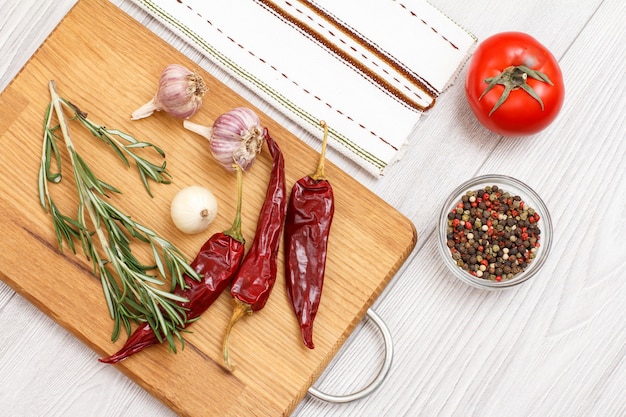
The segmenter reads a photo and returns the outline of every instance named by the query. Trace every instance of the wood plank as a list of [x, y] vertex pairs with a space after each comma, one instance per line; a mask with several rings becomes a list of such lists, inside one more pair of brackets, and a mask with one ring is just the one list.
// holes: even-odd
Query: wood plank
[[[131, 122], [128, 115], [152, 96], [161, 69], [172, 61], [196, 69], [195, 64], [105, 0], [83, 0], [77, 4], [0, 97], [3, 162], [0, 167], [1, 227], [5, 236], [0, 244], [0, 278], [102, 356], [114, 352], [124, 342], [110, 343], [111, 326], [99, 283], [85, 257], [59, 251], [49, 216], [39, 206], [36, 188], [40, 157], [43, 113], [49, 100], [48, 80], [55, 79], [61, 95], [74, 102], [95, 121], [155, 143], [165, 150], [173, 185], [152, 185], [154, 199], [147, 196], [135, 172], [124, 167], [104, 146], [76, 127], [72, 130], [78, 150], [106, 180], [124, 191], [112, 199], [115, 205], [168, 238], [191, 258], [209, 235], [229, 227], [235, 211], [235, 180], [212, 160], [205, 140], [184, 130], [180, 122], [160, 113], [148, 119]], [[282, 271], [267, 308], [237, 325], [231, 338], [231, 355], [238, 369], [231, 375], [221, 369], [221, 338], [232, 308], [227, 293], [192, 328], [184, 350], [176, 355], [168, 354], [166, 346], [153, 347], [118, 365], [119, 369], [181, 415], [285, 415], [291, 412], [413, 249], [417, 236], [413, 223], [331, 163], [326, 169], [337, 196], [335, 220], [330, 244], [324, 297], [316, 323], [316, 350], [309, 351], [301, 343], [298, 327], [287, 300]], [[205, 234], [192, 237], [180, 234], [169, 221], [169, 201], [180, 188], [199, 182], [214, 190], [220, 205], [219, 217]], [[319, 154], [255, 108], [285, 154], [288, 185], [314, 169]], [[266, 150], [244, 180], [243, 236], [251, 243], [271, 164]], [[209, 85], [209, 94], [194, 121], [208, 125], [219, 115], [236, 106], [254, 107], [208, 73], [199, 70]], [[66, 180], [52, 191], [63, 210], [74, 211], [76, 200], [68, 174]], [[279, 254], [279, 272], [284, 262]]]

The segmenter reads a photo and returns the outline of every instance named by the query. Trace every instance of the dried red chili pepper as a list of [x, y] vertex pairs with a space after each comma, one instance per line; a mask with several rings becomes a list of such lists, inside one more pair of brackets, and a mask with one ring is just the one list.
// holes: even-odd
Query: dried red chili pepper
[[[186, 327], [208, 309], [231, 282], [244, 256], [245, 244], [241, 229], [242, 174], [241, 169], [237, 167], [238, 187], [238, 200], [235, 219], [231, 228], [223, 232], [216, 233], [207, 240], [191, 264], [192, 268], [203, 278], [200, 282], [185, 276], [186, 289], [177, 288], [175, 293], [189, 300], [178, 304], [186, 309]], [[114, 364], [150, 346], [158, 344], [164, 339], [156, 334], [148, 323], [144, 323], [137, 328], [118, 352], [108, 357], [100, 359], [100, 362]]]
[[324, 279], [328, 239], [334, 213], [334, 196], [332, 186], [326, 178], [324, 170], [325, 153], [328, 134], [328, 128], [325, 122], [320, 122], [324, 129], [324, 138], [319, 162], [315, 173], [300, 179], [293, 186], [288, 204], [285, 225], [285, 275], [288, 296], [299, 323], [304, 344], [310, 349], [314, 349], [313, 336], [313, 325], [320, 303]]
[[229, 338], [233, 325], [246, 315], [262, 309], [266, 303], [276, 280], [277, 270], [277, 258], [285, 216], [287, 203], [283, 155], [278, 145], [271, 137], [265, 128], [264, 134], [273, 163], [265, 199], [260, 211], [254, 239], [233, 281], [231, 290], [234, 306], [233, 314], [226, 330], [223, 347], [224, 362], [226, 367], [232, 370], [229, 355]]

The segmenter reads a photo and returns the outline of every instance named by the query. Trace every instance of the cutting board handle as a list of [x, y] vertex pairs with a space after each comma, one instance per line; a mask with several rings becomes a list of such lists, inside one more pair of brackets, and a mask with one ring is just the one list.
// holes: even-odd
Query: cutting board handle
[[337, 403], [345, 403], [357, 400], [367, 396], [377, 389], [385, 379], [391, 367], [393, 356], [393, 343], [391, 334], [388, 327], [381, 317], [371, 309], [368, 309], [366, 315], [379, 329], [383, 337], [385, 345], [385, 357], [384, 362], [377, 376], [364, 388], [356, 392], [345, 395], [334, 395], [322, 392], [314, 387], [309, 388], [308, 393], [317, 398], [328, 402]]

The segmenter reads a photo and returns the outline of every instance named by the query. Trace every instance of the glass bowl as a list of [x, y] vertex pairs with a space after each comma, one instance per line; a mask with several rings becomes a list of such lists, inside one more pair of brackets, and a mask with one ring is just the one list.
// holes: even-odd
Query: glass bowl
[[[552, 246], [553, 226], [547, 207], [537, 193], [527, 185], [516, 179], [508, 176], [492, 174], [476, 177], [465, 182], [457, 187], [446, 200], [441, 209], [438, 227], [438, 245], [440, 253], [444, 262], [453, 275], [465, 283], [478, 288], [495, 290], [508, 288], [521, 284], [537, 274], [547, 259]], [[480, 278], [458, 265], [448, 245], [449, 223], [449, 213], [456, 209], [468, 191], [473, 192], [496, 185], [501, 192], [509, 193], [511, 197], [519, 196], [524, 203], [522, 210], [531, 208], [539, 215], [539, 219], [536, 223], [539, 229], [539, 246], [535, 248], [534, 257], [522, 271], [511, 275], [511, 273], [499, 275], [489, 273], [489, 268], [493, 266], [502, 267], [503, 258], [512, 259], [507, 251], [506, 256], [502, 255], [504, 249], [500, 248], [499, 255], [495, 255], [500, 261], [496, 261], [497, 265], [490, 264], [491, 260], [482, 268], [487, 270], [475, 273], [484, 275]], [[471, 228], [461, 228], [465, 234], [465, 238], [472, 236], [477, 239], [470, 240], [470, 245], [475, 246], [478, 239], [486, 233], [482, 221], [473, 223]], [[503, 216], [496, 218], [497, 222], [512, 234], [519, 224], [511, 218], [512, 226], [507, 225]], [[488, 242], [478, 248], [482, 253], [473, 248], [474, 254], [484, 255], [485, 246], [493, 247]], [[474, 265], [470, 268], [478, 268], [480, 264], [472, 264], [476, 260], [472, 259], [466, 263]], [[501, 243], [508, 242], [507, 238], [501, 237]]]

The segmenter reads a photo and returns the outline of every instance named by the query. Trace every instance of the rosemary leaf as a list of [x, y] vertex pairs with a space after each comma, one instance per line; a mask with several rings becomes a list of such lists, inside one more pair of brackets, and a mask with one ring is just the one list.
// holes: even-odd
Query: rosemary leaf
[[92, 171], [80, 155], [74, 151], [72, 156], [72, 161], [74, 161], [75, 175], [79, 177], [81, 181], [87, 189], [95, 189], [101, 194], [106, 196], [105, 188], [103, 187], [101, 182]]
[[153, 253], [153, 257], [156, 262], [156, 266], [159, 272], [162, 276], [167, 276], [167, 274], [164, 267], [163, 262], [156, 246], [154, 242], [150, 242], [151, 248]]
[[140, 178], [150, 197], [153, 197], [153, 195], [150, 188], [146, 174], [141, 170], [139, 170], [139, 172]]
[[184, 297], [180, 296], [171, 292], [167, 292], [162, 290], [156, 289], [154, 289], [154, 292], [164, 298], [177, 302], [183, 303], [187, 301], [189, 301]]
[[[45, 163], [44, 163], [46, 175], [49, 181], [57, 183], [61, 181], [61, 156], [55, 140], [54, 129], [50, 128], [53, 112], [53, 108], [50, 103], [47, 107], [44, 122], [44, 151], [45, 155], [44, 157]], [[53, 173], [51, 170], [52, 161], [55, 161], [57, 167], [57, 171]], [[54, 154], [54, 158], [52, 158], [52, 154]]]
[[[172, 334], [167, 334], [166, 337], [170, 350], [175, 353], [177, 352], [174, 338]], [[182, 343], [183, 338], [179, 336], [181, 335], [178, 335]]]
[[38, 175], [38, 185], [40, 205], [41, 205], [45, 212], [48, 212], [48, 205], [46, 195], [47, 184], [46, 183], [45, 169], [42, 164], [39, 170]]
[[[163, 254], [167, 268], [173, 276], [182, 276], [182, 272], [178, 269], [178, 265], [173, 259], [168, 251], [164, 250]], [[171, 283], [171, 287], [170, 291], [174, 291], [176, 285], [183, 287], [184, 285], [184, 280], [181, 286], [181, 283], [173, 282]]]
[[65, 241], [67, 245], [75, 255], [76, 251], [74, 242], [74, 238], [78, 238], [80, 235], [80, 231], [76, 228], [72, 227], [73, 220], [59, 213], [59, 212], [55, 204], [51, 202], [51, 213], [53, 216], [54, 222], [54, 226], [60, 250], [63, 251], [63, 242]]
[[[145, 283], [149, 284], [153, 284], [157, 286], [160, 286], [165, 284], [165, 282], [157, 277], [146, 273], [142, 273], [138, 271], [134, 271], [132, 276], [136, 279], [143, 281]], [[157, 294], [161, 292], [156, 288], [152, 288], [151, 287], [150, 292]]]
[[[170, 256], [175, 259], [176, 268], [180, 268], [175, 271], [174, 276], [178, 277], [179, 276], [182, 278], [183, 274], [188, 276], [192, 279], [199, 281], [203, 279], [193, 268], [189, 263], [185, 262], [184, 256], [175, 248], [171, 248], [172, 250], [167, 251]], [[182, 289], [185, 286], [184, 281], [179, 282], [179, 285]]]
[[[54, 183], [59, 183], [61, 180], [61, 160], [60, 153], [57, 146], [55, 141], [49, 140], [47, 137], [45, 144], [45, 150], [46, 156], [45, 173], [48, 180]], [[57, 168], [56, 172], [53, 172], [51, 167], [53, 159], [55, 161]], [[54, 158], [51, 157], [54, 155]]]
[[[151, 309], [153, 314], [156, 318], [158, 325], [155, 327], [153, 327], [153, 330], [158, 333], [167, 333], [168, 327], [165, 321], [162, 311], [159, 307], [159, 305], [154, 297], [149, 297], [150, 302], [152, 305]], [[172, 316], [171, 318], [172, 320], [177, 316]]]
[[112, 319], [116, 319], [115, 309], [113, 299], [114, 299], [111, 291], [113, 290], [111, 283], [115, 281], [108, 270], [105, 265], [101, 264], [100, 267], [100, 271], [101, 283], [103, 290], [109, 313]]

